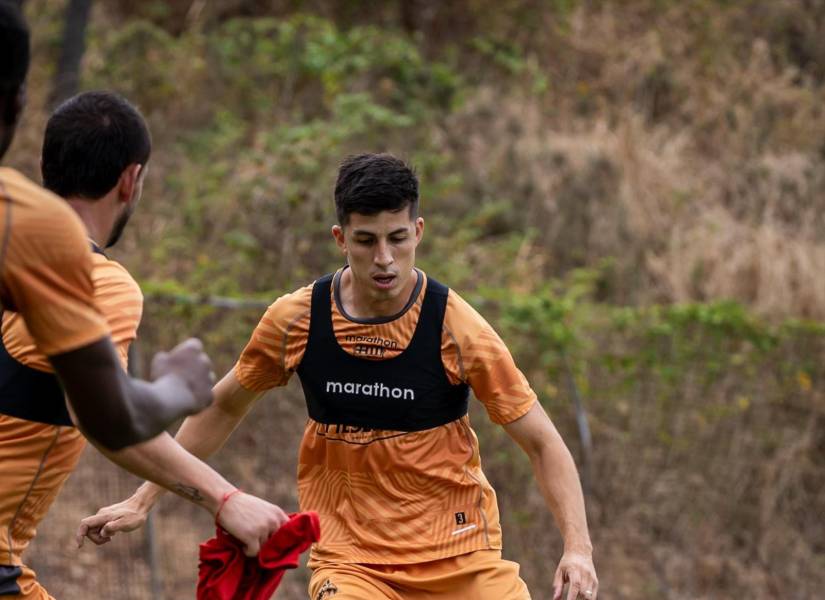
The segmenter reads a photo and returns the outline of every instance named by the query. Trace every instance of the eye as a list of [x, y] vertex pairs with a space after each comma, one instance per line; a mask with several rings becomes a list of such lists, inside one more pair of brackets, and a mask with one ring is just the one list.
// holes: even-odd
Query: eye
[[355, 240], [357, 244], [362, 245], [366, 245], [368, 246], [373, 244], [374, 240], [373, 238], [358, 238]]
[[402, 236], [394, 236], [389, 239], [393, 243], [400, 243], [408, 239], [408, 236], [404, 235], [400, 235]]

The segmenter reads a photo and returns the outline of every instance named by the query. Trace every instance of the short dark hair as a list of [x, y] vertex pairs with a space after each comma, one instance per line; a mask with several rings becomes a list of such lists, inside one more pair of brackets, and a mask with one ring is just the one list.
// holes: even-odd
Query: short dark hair
[[84, 92], [62, 103], [49, 119], [45, 133], [41, 164], [44, 187], [63, 197], [101, 198], [115, 186], [124, 170], [131, 164], [147, 165], [151, 151], [151, 138], [145, 120], [138, 110], [119, 94], [107, 91]]
[[7, 95], [16, 94], [20, 87], [25, 81], [30, 61], [30, 39], [28, 27], [17, 4], [8, 0], [0, 0], [0, 94]]
[[337, 217], [340, 225], [347, 224], [352, 213], [371, 215], [384, 211], [398, 211], [408, 206], [412, 217], [417, 215], [419, 195], [417, 178], [413, 169], [403, 161], [393, 155], [383, 154], [363, 154], [347, 157], [340, 166], [334, 193]]

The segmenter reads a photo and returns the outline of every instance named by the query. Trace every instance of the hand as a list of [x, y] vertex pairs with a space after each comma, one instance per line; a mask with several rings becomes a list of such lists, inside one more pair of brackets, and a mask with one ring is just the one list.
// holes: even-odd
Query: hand
[[139, 528], [145, 524], [149, 511], [133, 497], [122, 502], [102, 508], [94, 515], [82, 519], [76, 534], [77, 547], [82, 547], [85, 536], [97, 545], [108, 543], [117, 532], [129, 532]]
[[553, 600], [561, 600], [564, 584], [569, 584], [565, 600], [596, 600], [598, 592], [598, 581], [591, 555], [589, 553], [566, 551], [562, 557], [554, 577], [554, 591]]
[[194, 397], [194, 404], [186, 414], [193, 414], [199, 412], [210, 405], [213, 400], [212, 387], [215, 382], [215, 374], [213, 370], [211, 361], [204, 351], [202, 343], [198, 339], [190, 338], [178, 345], [169, 352], [159, 352], [153, 358], [151, 368], [152, 378], [157, 379], [167, 376], [175, 376], [183, 381]]
[[288, 515], [279, 507], [256, 497], [243, 493], [236, 493], [227, 500], [219, 514], [219, 525], [242, 542], [245, 546], [244, 553], [248, 556], [256, 556], [262, 544], [276, 531], [289, 520]]

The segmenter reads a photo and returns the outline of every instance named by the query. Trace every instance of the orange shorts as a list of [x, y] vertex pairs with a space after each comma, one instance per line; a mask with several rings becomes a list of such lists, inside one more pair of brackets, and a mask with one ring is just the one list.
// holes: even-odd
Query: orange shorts
[[482, 550], [466, 554], [424, 563], [403, 565], [341, 564], [320, 563], [315, 566], [309, 585], [309, 600], [428, 600], [432, 599], [477, 600], [530, 600], [530, 595], [526, 585], [519, 576], [519, 564], [502, 559], [500, 550]]
[[[74, 427], [49, 425], [0, 415], [0, 489], [0, 598], [39, 600], [51, 598], [36, 581], [34, 572], [23, 565], [21, 556], [36, 533], [36, 526], [44, 517], [69, 475], [74, 470], [86, 442], [80, 432]], [[8, 595], [19, 587], [21, 593]]]
[[[21, 574], [15, 578], [12, 584], [11, 579], [13, 578], [9, 578], [8, 583], [19, 588], [20, 592], [8, 595], [0, 594], [0, 599], [17, 600], [55, 600], [36, 580], [36, 575], [34, 571], [25, 566], [20, 566]], [[1, 569], [8, 569], [8, 567], [2, 567]]]

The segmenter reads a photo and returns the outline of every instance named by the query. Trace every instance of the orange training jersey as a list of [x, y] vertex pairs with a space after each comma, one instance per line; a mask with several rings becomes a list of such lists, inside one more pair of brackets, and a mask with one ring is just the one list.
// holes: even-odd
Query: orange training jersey
[[[477, 438], [466, 415], [448, 424], [421, 431], [407, 432], [327, 425], [308, 419], [299, 451], [298, 483], [301, 510], [316, 510], [322, 517], [322, 540], [313, 547], [312, 560], [354, 563], [408, 564], [434, 560], [482, 549], [501, 549], [501, 531], [495, 494], [481, 469]], [[441, 359], [450, 384], [468, 383], [494, 423], [505, 424], [520, 418], [529, 410], [537, 398], [500, 338], [486, 321], [457, 294], [450, 289], [442, 328]], [[300, 364], [308, 340], [312, 285], [280, 298], [265, 312], [235, 368], [235, 376], [244, 387], [255, 392], [286, 384]], [[411, 341], [420, 315], [427, 276], [418, 270], [419, 284], [403, 313], [380, 323], [360, 321], [344, 314], [333, 285], [332, 320], [336, 341], [347, 353], [374, 361], [398, 356]]]
[[82, 222], [66, 203], [12, 169], [0, 168], [0, 303], [4, 309], [18, 312], [22, 315], [39, 349], [47, 356], [64, 353], [97, 341], [107, 334], [106, 323], [94, 304], [94, 291], [91, 276], [91, 254]]
[[[64, 421], [61, 413], [65, 413], [62, 392], [55, 383], [55, 389], [35, 386], [17, 392], [26, 394], [25, 401], [30, 413], [5, 413], [0, 405], [0, 461], [4, 466], [0, 474], [0, 563], [22, 567], [22, 575], [15, 581], [24, 597], [39, 597], [46, 594], [35, 580], [33, 572], [22, 564], [22, 555], [35, 535], [37, 526], [47, 513], [66, 480], [75, 468], [87, 441], [78, 429], [68, 426], [71, 422], [66, 412]], [[96, 304], [101, 307], [112, 333], [112, 338], [125, 369], [127, 365], [128, 346], [135, 339], [142, 312], [143, 299], [139, 288], [126, 269], [98, 253], [91, 256], [94, 264], [92, 272]], [[52, 373], [46, 357], [35, 346], [26, 324], [18, 313], [7, 311], [3, 314], [0, 350], [11, 358], [6, 364], [20, 363], [25, 366], [13, 371], [35, 370]], [[13, 385], [13, 379], [4, 378], [4, 385]], [[38, 417], [49, 417], [46, 421], [31, 417]], [[57, 399], [50, 396], [53, 391], [58, 395]], [[33, 381], [24, 377], [24, 383]], [[55, 410], [58, 402], [61, 410]]]
[[[92, 278], [94, 289], [94, 301], [103, 313], [122, 364], [125, 370], [127, 365], [129, 345], [136, 337], [143, 310], [143, 297], [140, 288], [125, 268], [118, 263], [99, 253], [92, 253]], [[38, 350], [26, 324], [18, 312], [5, 312], [2, 319], [2, 342], [12, 358], [27, 366], [41, 371], [53, 372], [45, 355]]]

